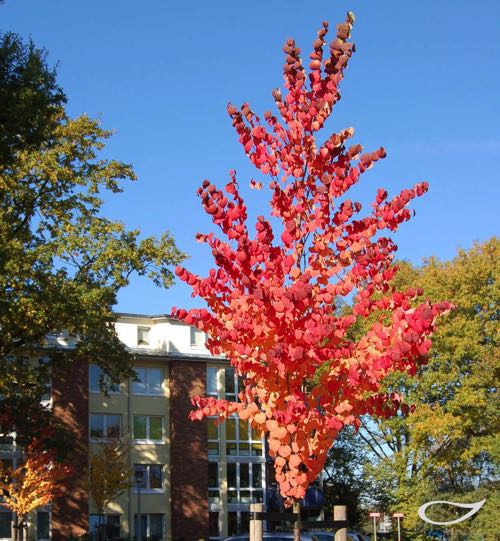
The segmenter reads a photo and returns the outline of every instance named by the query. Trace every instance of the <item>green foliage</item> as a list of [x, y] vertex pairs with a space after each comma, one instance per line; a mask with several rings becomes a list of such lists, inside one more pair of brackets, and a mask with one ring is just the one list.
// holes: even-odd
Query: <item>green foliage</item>
[[[419, 506], [434, 499], [470, 503], [487, 498], [487, 502], [478, 515], [454, 526], [453, 535], [486, 540], [498, 538], [500, 531], [494, 520], [499, 456], [498, 435], [499, 419], [498, 408], [499, 364], [498, 346], [499, 292], [499, 239], [493, 238], [466, 251], [461, 250], [453, 260], [445, 262], [430, 257], [420, 268], [403, 261], [395, 284], [397, 288], [422, 287], [431, 301], [446, 299], [454, 303], [455, 309], [441, 321], [435, 334], [428, 363], [414, 376], [399, 373], [389, 376], [385, 382], [386, 390], [399, 393], [413, 412], [406, 405], [391, 419], [373, 417], [365, 419], [352, 445], [370, 458], [363, 465], [364, 495], [372, 497], [372, 505], [385, 512], [403, 511], [406, 515], [403, 524], [407, 538], [419, 539], [432, 527], [419, 519], [417, 512]], [[451, 509], [433, 509], [445, 521], [455, 518]], [[464, 510], [456, 510], [459, 517]]]
[[32, 41], [25, 45], [18, 35], [9, 32], [0, 35], [0, 161], [2, 165], [12, 162], [17, 151], [24, 149], [36, 149], [43, 142], [50, 138], [50, 134], [55, 125], [54, 113], [61, 108], [66, 101], [63, 91], [57, 84], [55, 70], [49, 68], [46, 62], [46, 51], [36, 48]]
[[168, 232], [157, 238], [142, 238], [137, 230], [127, 230], [122, 223], [108, 219], [101, 214], [104, 193], [116, 194], [122, 191], [122, 182], [136, 180], [131, 166], [118, 161], [103, 159], [99, 156], [111, 132], [102, 129], [98, 122], [84, 115], [74, 119], [68, 118], [61, 106], [65, 99], [55, 82], [55, 74], [45, 65], [45, 55], [31, 44], [24, 46], [17, 36], [6, 34], [2, 41], [3, 78], [0, 82], [0, 91], [9, 104], [9, 113], [1, 118], [0, 207], [0, 384], [0, 395], [13, 385], [20, 395], [24, 390], [38, 400], [43, 389], [38, 366], [32, 368], [22, 360], [31, 357], [47, 344], [46, 336], [62, 334], [76, 338], [75, 347], [49, 353], [53, 363], [66, 363], [79, 355], [101, 366], [112, 382], [120, 381], [131, 375], [130, 357], [117, 337], [112, 324], [117, 292], [128, 284], [131, 274], [149, 277], [158, 286], [168, 287], [174, 279], [169, 267], [185, 259]]
[[132, 485], [132, 477], [133, 473], [129, 465], [128, 456], [130, 446], [127, 441], [118, 439], [111, 439], [99, 444], [91, 451], [89, 461], [89, 491], [95, 506], [96, 510], [99, 515], [103, 514], [107, 505], [118, 497]]
[[346, 505], [350, 529], [359, 529], [364, 520], [364, 495], [369, 492], [369, 488], [363, 475], [366, 462], [368, 458], [368, 454], [359, 444], [357, 436], [352, 427], [347, 427], [341, 431], [328, 455], [323, 474], [323, 488], [325, 496], [325, 508], [330, 511], [334, 505]]

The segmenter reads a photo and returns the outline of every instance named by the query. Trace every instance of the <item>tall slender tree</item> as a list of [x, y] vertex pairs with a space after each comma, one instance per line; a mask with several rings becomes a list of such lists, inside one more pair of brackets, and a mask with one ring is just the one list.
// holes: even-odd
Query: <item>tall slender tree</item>
[[[285, 93], [278, 89], [272, 93], [281, 118], [266, 111], [263, 122], [245, 103], [239, 110], [230, 104], [227, 109], [245, 152], [258, 170], [269, 178], [271, 217], [258, 216], [253, 239], [247, 225], [247, 211], [233, 171], [223, 191], [206, 180], [198, 191], [203, 207], [227, 239], [221, 240], [212, 233], [197, 236], [210, 247], [216, 266], [205, 279], [179, 267], [177, 273], [207, 304], [209, 309], [173, 310], [179, 318], [209, 333], [207, 346], [212, 353], [226, 355], [243, 380], [244, 388], [236, 403], [208, 397], [196, 397], [192, 418], [238, 416], [266, 434], [281, 493], [288, 505], [301, 500], [322, 469], [333, 441], [344, 425], [359, 425], [361, 416], [369, 412], [390, 417], [400, 405], [400, 396], [380, 387], [385, 377], [395, 371], [414, 373], [428, 355], [436, 318], [451, 308], [449, 303], [421, 300], [415, 307], [410, 303], [424, 292], [413, 288], [398, 291], [391, 283], [398, 270], [392, 263], [396, 245], [382, 231], [394, 231], [412, 215], [407, 204], [428, 189], [424, 181], [390, 198], [384, 189], [378, 190], [370, 212], [361, 218], [361, 203], [347, 198], [347, 192], [375, 162], [386, 156], [383, 148], [364, 154], [361, 145], [346, 146], [354, 131], [351, 127], [327, 137], [323, 145], [316, 138], [340, 97], [339, 85], [355, 46], [349, 41], [354, 17], [350, 12], [324, 55], [328, 24], [324, 22], [313, 45], [307, 76], [296, 43], [290, 39], [285, 46]], [[357, 340], [349, 339], [348, 330], [357, 320], [374, 316], [377, 320]], [[354, 299], [353, 314], [342, 315], [337, 308], [346, 297]], [[253, 188], [262, 188], [262, 182], [251, 181]]]
[[119, 496], [132, 485], [132, 470], [128, 461], [129, 443], [123, 439], [111, 438], [98, 445], [90, 452], [89, 463], [89, 491], [99, 516], [98, 531], [98, 540], [105, 539], [106, 529], [106, 525], [102, 523], [106, 506]]

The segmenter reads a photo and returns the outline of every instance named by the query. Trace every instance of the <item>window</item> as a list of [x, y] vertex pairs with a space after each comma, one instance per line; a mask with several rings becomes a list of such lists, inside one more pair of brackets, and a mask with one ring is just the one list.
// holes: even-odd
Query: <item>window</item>
[[41, 381], [43, 382], [44, 391], [41, 397], [41, 402], [47, 402], [51, 400], [52, 396], [51, 366], [51, 361], [50, 357], [42, 357], [38, 359], [38, 363]]
[[242, 463], [228, 462], [227, 468], [228, 503], [238, 503], [242, 504], [259, 503], [263, 502], [263, 464], [259, 463]]
[[37, 530], [36, 528], [37, 535], [36, 540], [50, 540], [51, 536], [50, 527], [50, 511], [38, 511], [37, 514]]
[[10, 541], [11, 537], [11, 531], [12, 513], [4, 510], [4, 508], [0, 508], [0, 539], [6, 539]]
[[15, 436], [15, 432], [4, 432], [2, 431], [2, 427], [0, 425], [0, 446], [9, 446], [13, 444], [14, 442]]
[[219, 503], [220, 499], [220, 485], [219, 466], [219, 462], [208, 462], [208, 485], [209, 503]]
[[249, 512], [245, 511], [229, 511], [228, 514], [228, 536], [239, 535], [248, 532], [249, 516]]
[[248, 421], [242, 420], [237, 417], [230, 417], [225, 421], [226, 439], [226, 454], [229, 456], [263, 456], [263, 448], [262, 439], [257, 431], [251, 427]]
[[206, 393], [210, 396], [218, 397], [218, 387], [217, 383], [218, 369], [215, 367], [208, 367], [207, 370]]
[[205, 346], [206, 336], [204, 332], [199, 329], [195, 327], [190, 327], [191, 347], [196, 347], [200, 348]]
[[108, 540], [111, 540], [120, 538], [120, 515], [116, 514], [108, 514], [100, 516], [92, 513], [89, 517], [89, 527], [90, 539], [93, 541], [99, 541], [99, 517], [101, 520], [101, 531], [104, 535], [101, 537]]
[[139, 326], [137, 329], [137, 344], [140, 346], [149, 346], [150, 344], [150, 327], [143, 327]]
[[226, 368], [224, 371], [224, 399], [232, 401], [238, 401], [238, 393], [243, 390], [243, 382], [241, 378], [239, 378], [234, 368]]
[[163, 441], [163, 416], [134, 415], [133, 420], [133, 436], [135, 441], [150, 441], [159, 442]]
[[92, 439], [116, 438], [121, 436], [121, 414], [90, 414], [90, 424], [89, 431], [91, 440]]
[[208, 456], [219, 456], [220, 452], [219, 448], [220, 432], [220, 425], [216, 423], [217, 417], [209, 417], [207, 420], [207, 425], [208, 447]]
[[109, 394], [120, 393], [119, 385], [113, 384], [110, 381], [109, 377], [103, 373], [100, 367], [96, 365], [89, 365], [89, 391], [92, 393], [101, 393], [100, 384], [101, 378], [106, 389]]
[[217, 512], [211, 512], [213, 511], [209, 512], [209, 537], [212, 538], [217, 538], [220, 536], [219, 523], [219, 513]]
[[134, 371], [136, 372], [138, 381], [133, 381], [132, 390], [133, 394], [140, 395], [163, 395], [163, 390], [162, 386], [163, 380], [163, 370], [160, 368], [150, 368], [134, 367]]
[[134, 476], [136, 479], [136, 472], [142, 472], [142, 478], [143, 480], [140, 486], [141, 490], [150, 491], [161, 492], [164, 490], [163, 475], [163, 465], [157, 464], [134, 464]]
[[164, 514], [142, 514], [141, 517], [140, 524], [138, 520], [138, 515], [135, 515], [134, 526], [135, 534], [134, 539], [138, 539], [137, 532], [138, 534], [139, 525], [141, 529], [141, 538], [151, 541], [160, 541], [164, 536]]

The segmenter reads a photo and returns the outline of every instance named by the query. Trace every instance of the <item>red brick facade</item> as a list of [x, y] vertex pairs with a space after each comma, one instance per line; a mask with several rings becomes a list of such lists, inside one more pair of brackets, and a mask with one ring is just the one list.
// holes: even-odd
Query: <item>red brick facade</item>
[[55, 417], [62, 421], [73, 436], [72, 450], [68, 460], [75, 472], [75, 476], [67, 480], [65, 484], [65, 494], [57, 498], [52, 505], [52, 541], [66, 541], [72, 536], [80, 536], [88, 531], [88, 495], [83, 486], [88, 466], [88, 363], [80, 361], [58, 370], [56, 365], [53, 370], [52, 385], [53, 412]]
[[206, 422], [192, 422], [187, 417], [192, 408], [190, 399], [193, 395], [205, 393], [206, 366], [204, 362], [172, 361], [170, 373], [171, 415], [171, 518], [172, 540], [195, 541], [208, 538], [208, 475], [207, 426]]

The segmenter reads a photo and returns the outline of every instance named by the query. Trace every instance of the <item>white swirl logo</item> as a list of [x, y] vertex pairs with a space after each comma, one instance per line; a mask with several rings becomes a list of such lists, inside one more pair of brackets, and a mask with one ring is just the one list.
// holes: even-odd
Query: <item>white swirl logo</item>
[[[482, 499], [484, 500], [474, 503], [468, 504], [456, 502], [444, 501], [435, 501], [429, 502], [419, 507], [418, 512], [419, 517], [426, 522], [431, 524], [440, 525], [451, 525], [456, 524], [465, 520], [469, 518], [480, 510], [484, 503], [485, 503], [486, 499]], [[460, 518], [450, 521], [442, 522], [438, 521], [434, 521], [428, 518], [425, 513], [428, 508], [437, 504], [444, 504], [457, 507], [471, 510]]]

